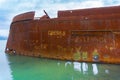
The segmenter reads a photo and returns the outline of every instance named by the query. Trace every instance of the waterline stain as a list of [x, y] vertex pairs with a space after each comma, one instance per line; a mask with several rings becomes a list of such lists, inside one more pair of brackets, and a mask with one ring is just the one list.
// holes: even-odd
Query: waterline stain
[[[4, 53], [4, 51], [5, 41], [0, 41], [0, 44], [3, 45], [0, 50], [0, 56], [1, 61], [0, 66], [4, 64], [5, 63], [1, 63], [6, 61], [7, 63], [8, 64], [4, 66], [8, 66], [7, 69], [4, 67], [0, 68], [0, 72], [2, 75], [1, 71], [3, 71], [5, 73], [4, 76], [1, 76], [0, 74], [0, 80], [116, 80], [120, 80], [120, 68], [119, 70], [120, 65], [108, 64], [97, 64], [93, 63], [77, 62], [67, 61], [55, 60], [40, 58], [29, 57], [25, 56], [15, 55], [9, 55]], [[6, 78], [7, 76], [7, 79]]]

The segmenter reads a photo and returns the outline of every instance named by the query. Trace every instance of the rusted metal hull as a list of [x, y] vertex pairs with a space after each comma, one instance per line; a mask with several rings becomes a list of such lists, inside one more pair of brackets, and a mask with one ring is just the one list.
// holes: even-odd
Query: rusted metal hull
[[[111, 63], [115, 63], [119, 64], [120, 62], [120, 6], [115, 6], [117, 7], [108, 7], [91, 9], [75, 10], [63, 11], [59, 11], [58, 14], [58, 18], [52, 18], [52, 19], [45, 17], [46, 16], [40, 18], [34, 19], [34, 12], [32, 12], [21, 14], [15, 17], [11, 23], [9, 36], [6, 47], [5, 52], [9, 54], [16, 54], [29, 56], [42, 57], [55, 59], [68, 60], [79, 61], [96, 62]], [[104, 11], [107, 10], [109, 11]], [[92, 12], [95, 11], [97, 12]]]

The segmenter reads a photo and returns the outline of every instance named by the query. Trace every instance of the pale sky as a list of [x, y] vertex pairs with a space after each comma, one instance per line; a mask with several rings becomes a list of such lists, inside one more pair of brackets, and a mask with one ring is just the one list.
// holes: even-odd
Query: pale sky
[[120, 0], [0, 0], [0, 35], [6, 36], [8, 35], [8, 31], [10, 26], [9, 26], [11, 22], [13, 17], [16, 15], [20, 14], [21, 13], [32, 11], [35, 11], [36, 13], [36, 15], [34, 16], [38, 17], [42, 16], [44, 14], [43, 11], [44, 10], [48, 11], [47, 12], [50, 16], [51, 17], [57, 17], [57, 11], [60, 10], [67, 10], [74, 9], [89, 8], [99, 7], [110, 6], [116, 6], [120, 5]]

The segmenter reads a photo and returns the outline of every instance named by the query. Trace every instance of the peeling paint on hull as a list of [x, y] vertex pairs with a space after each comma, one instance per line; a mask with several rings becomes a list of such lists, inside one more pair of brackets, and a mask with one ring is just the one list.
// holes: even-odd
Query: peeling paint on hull
[[29, 12], [18, 15], [14, 17], [10, 27], [9, 37], [7, 43], [6, 47], [5, 52], [9, 54], [15, 54], [28, 56], [41, 57], [56, 59], [67, 60], [80, 61], [93, 62], [114, 63], [119, 64], [120, 62], [120, 58], [119, 60], [120, 54], [120, 6], [116, 6], [112, 7], [107, 7], [88, 9], [75, 10], [59, 11], [58, 14], [58, 18], [49, 18], [47, 14], [43, 16], [38, 18], [34, 18], [34, 12]]

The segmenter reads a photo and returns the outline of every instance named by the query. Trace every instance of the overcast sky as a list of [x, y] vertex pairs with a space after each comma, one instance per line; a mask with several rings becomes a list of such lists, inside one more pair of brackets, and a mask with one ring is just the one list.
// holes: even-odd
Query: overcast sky
[[36, 12], [35, 16], [37, 17], [37, 16], [39, 17], [43, 15], [44, 14], [43, 11], [44, 10], [48, 11], [47, 12], [50, 16], [51, 17], [56, 17], [57, 15], [57, 11], [60, 10], [76, 9], [85, 8], [103, 7], [106, 6], [116, 6], [120, 5], [120, 0], [0, 0], [0, 35], [6, 36], [7, 35], [8, 35], [9, 26], [13, 17], [18, 14], [30, 11], [34, 11]]

